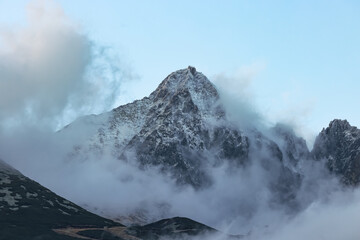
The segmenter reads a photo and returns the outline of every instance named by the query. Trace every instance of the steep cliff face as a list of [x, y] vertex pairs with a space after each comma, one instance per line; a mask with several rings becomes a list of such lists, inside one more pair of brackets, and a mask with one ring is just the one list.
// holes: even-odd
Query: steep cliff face
[[357, 185], [360, 181], [360, 130], [357, 128], [350, 125], [348, 121], [335, 119], [336, 120], [331, 121], [328, 127], [323, 129], [317, 137], [312, 152], [313, 157], [316, 159], [325, 159], [329, 170], [339, 176], [344, 183], [350, 185]]

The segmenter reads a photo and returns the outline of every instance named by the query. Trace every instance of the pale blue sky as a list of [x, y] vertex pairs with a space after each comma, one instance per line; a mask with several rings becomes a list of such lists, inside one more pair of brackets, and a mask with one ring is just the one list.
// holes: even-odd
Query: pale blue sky
[[[114, 47], [123, 61], [141, 78], [126, 90], [128, 95], [121, 98], [123, 102], [148, 95], [170, 72], [192, 65], [210, 78], [220, 73], [234, 74], [238, 69], [248, 66], [255, 68], [257, 73], [252, 79], [248, 90], [256, 107], [272, 121], [280, 119], [295, 122], [308, 137], [318, 132], [334, 118], [347, 118], [352, 125], [360, 126], [360, 112], [357, 107], [360, 102], [360, 70], [360, 1], [354, 1], [215, 1], [143, 1], [57, 0], [65, 12], [71, 19], [80, 24], [90, 37], [99, 43]], [[0, 26], [18, 25], [25, 22], [25, 6], [29, 1], [16, 0], [12, 1], [0, 0]]]

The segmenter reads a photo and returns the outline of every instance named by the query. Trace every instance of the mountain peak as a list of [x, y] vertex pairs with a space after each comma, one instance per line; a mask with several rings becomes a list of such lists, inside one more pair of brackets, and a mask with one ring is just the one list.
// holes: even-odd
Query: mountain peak
[[196, 72], [196, 68], [194, 67], [189, 65], [188, 68], [188, 69], [190, 72], [191, 73], [194, 75]]
[[343, 138], [345, 138], [345, 140], [350, 140], [353, 138], [352, 135], [359, 135], [359, 130], [355, 127], [351, 126], [349, 122], [346, 120], [335, 119], [330, 122], [328, 127], [323, 129], [321, 133], [322, 135], [330, 137]]
[[350, 144], [353, 140], [354, 139], [360, 136], [360, 130], [355, 127], [351, 126], [349, 122], [346, 120], [335, 119], [330, 122], [328, 127], [323, 129], [320, 133], [315, 142], [314, 148], [318, 144], [325, 142], [338, 142], [338, 145], [346, 145]]
[[162, 81], [154, 92], [150, 96], [159, 94], [160, 92], [162, 97], [165, 89], [167, 94], [173, 94], [180, 90], [185, 88], [200, 91], [200, 87], [205, 87], [205, 90], [213, 93], [217, 95], [217, 92], [213, 84], [209, 81], [207, 77], [200, 72], [197, 72], [196, 68], [188, 65], [188, 68], [175, 71], [170, 74]]
[[346, 119], [344, 120], [339, 119], [335, 119], [333, 120], [329, 123], [329, 127], [327, 128], [334, 128], [343, 130], [347, 130], [347, 129], [351, 128], [351, 126], [347, 120]]
[[215, 105], [219, 98], [219, 95], [214, 85], [209, 81], [207, 77], [200, 72], [197, 71], [195, 67], [190, 66], [185, 69], [181, 69], [174, 72], [167, 76], [160, 84], [155, 91], [151, 93], [149, 98], [155, 103], [156, 102], [168, 103], [173, 102], [178, 100], [176, 99], [187, 99], [197, 106], [201, 112], [207, 112]]

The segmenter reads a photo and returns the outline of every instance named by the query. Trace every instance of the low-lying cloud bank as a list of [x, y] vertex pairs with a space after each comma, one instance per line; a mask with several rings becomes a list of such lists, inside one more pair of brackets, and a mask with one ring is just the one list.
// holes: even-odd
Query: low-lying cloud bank
[[327, 239], [335, 240], [336, 239], [358, 239], [360, 235], [360, 229], [356, 226], [360, 218], [359, 214], [360, 210], [360, 193], [359, 188], [355, 190], [339, 191], [330, 194], [327, 201], [317, 201], [313, 203], [304, 211], [291, 221], [283, 226], [268, 239], [280, 240], [285, 239], [308, 239], [312, 240]]

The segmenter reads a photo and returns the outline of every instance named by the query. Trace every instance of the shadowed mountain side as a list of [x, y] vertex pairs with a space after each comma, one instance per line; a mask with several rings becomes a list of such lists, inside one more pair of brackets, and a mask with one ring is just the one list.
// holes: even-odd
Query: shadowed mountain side
[[73, 238], [61, 237], [51, 229], [58, 228], [62, 228], [70, 226], [93, 227], [116, 226], [121, 226], [121, 224], [112, 221], [98, 216], [89, 212], [52, 192], [34, 181], [26, 177], [19, 172], [0, 160], [0, 239], [8, 240], [9, 239], [71, 239]]

